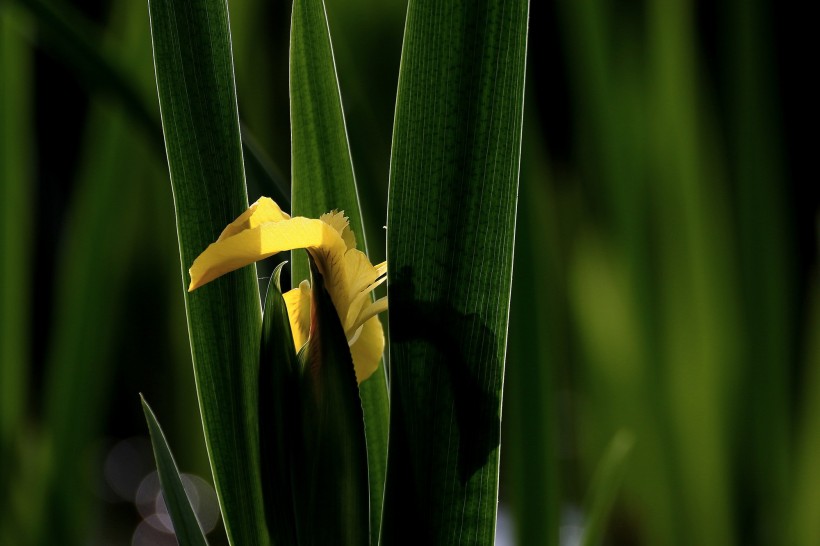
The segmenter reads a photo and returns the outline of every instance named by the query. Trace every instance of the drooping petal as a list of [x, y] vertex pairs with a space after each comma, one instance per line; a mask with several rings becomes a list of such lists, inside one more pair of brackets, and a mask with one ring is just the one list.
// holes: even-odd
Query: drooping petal
[[310, 330], [311, 294], [310, 284], [306, 280], [301, 282], [298, 287], [287, 292], [283, 295], [287, 308], [294, 340], [296, 351], [298, 352], [308, 340]]
[[355, 341], [350, 347], [351, 354], [356, 374], [357, 380], [360, 384], [374, 373], [377, 369], [384, 350], [385, 342], [382, 324], [377, 317], [373, 317], [362, 325], [362, 330]]
[[343, 255], [345, 244], [338, 232], [332, 227], [322, 221], [300, 217], [280, 221], [263, 223], [212, 243], [194, 262], [189, 271], [191, 278], [189, 292], [217, 278], [222, 275], [283, 251], [301, 248], [312, 249], [325, 256]]
[[347, 335], [351, 338], [354, 336], [359, 327], [360, 327], [372, 318], [377, 316], [380, 313], [387, 310], [388, 306], [388, 299], [386, 296], [379, 299], [374, 302], [370, 302], [369, 297], [366, 303], [360, 311], [355, 321], [350, 322], [346, 331]]

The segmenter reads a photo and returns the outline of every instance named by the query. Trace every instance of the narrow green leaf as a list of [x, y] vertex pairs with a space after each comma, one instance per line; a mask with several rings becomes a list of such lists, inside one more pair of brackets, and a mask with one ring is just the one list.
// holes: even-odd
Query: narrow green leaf
[[158, 422], [154, 413], [142, 395], [140, 395], [142, 405], [148, 426], [161, 485], [165, 502], [172, 521], [176, 536], [181, 546], [204, 546], [208, 544], [184, 487], [178, 468], [164, 434]]
[[276, 267], [269, 282], [265, 299], [260, 354], [259, 399], [260, 441], [263, 489], [268, 528], [274, 545], [298, 545], [294, 504], [294, 490], [306, 485], [293, 483], [292, 476], [296, 475], [295, 467], [303, 461], [293, 456], [300, 432], [299, 387], [300, 366], [296, 353], [287, 308], [281, 294], [280, 279], [283, 263]]
[[[32, 131], [34, 120], [31, 87], [33, 82], [32, 53], [20, 31], [30, 26], [26, 17], [16, 7], [4, 5], [0, 7], [0, 86], [0, 257], [0, 381], [0, 491], [11, 492], [11, 483], [20, 469], [17, 449], [19, 433], [23, 431], [30, 369], [29, 341], [31, 260], [33, 171], [34, 160]], [[10, 533], [22, 518], [10, 507], [12, 494], [4, 494], [0, 500], [0, 543], [11, 539]]]
[[493, 544], [495, 531], [502, 385], [509, 305], [521, 136], [528, 1], [483, 0], [466, 5], [413, 0], [409, 4], [395, 117], [388, 217], [388, 242], [391, 362], [391, 438], [382, 537], [385, 544]]
[[[149, 4], [159, 98], [176, 209], [183, 281], [187, 284], [187, 271], [196, 256], [217, 238], [223, 227], [248, 208], [234, 81], [227, 4], [219, 0], [152, 0]], [[232, 544], [253, 545], [268, 543], [262, 499], [258, 431], [258, 367], [261, 312], [255, 265], [232, 273], [190, 294], [185, 294], [191, 344], [200, 405], [214, 478], [228, 536]]]
[[[365, 250], [366, 246], [353, 166], [351, 161], [344, 116], [323, 0], [296, 0], [293, 5], [290, 52], [290, 84], [292, 147], [292, 214], [316, 218], [332, 209], [344, 210], [361, 249]], [[293, 257], [292, 281], [295, 286], [310, 275], [305, 255], [297, 253]]]
[[634, 435], [631, 431], [623, 429], [617, 432], [611, 441], [593, 477], [587, 501], [587, 518], [581, 544], [585, 546], [592, 546], [601, 544], [605, 528], [610, 512], [615, 501], [626, 470], [626, 464], [635, 441]]
[[20, 32], [28, 26], [28, 22], [18, 9], [3, 5], [0, 9], [0, 76], [4, 83], [0, 86], [0, 195], [0, 279], [0, 462], [0, 486], [4, 491], [7, 477], [6, 471], [12, 469], [6, 458], [23, 419], [28, 380], [27, 373], [29, 366], [28, 342], [31, 236], [31, 200], [33, 177], [33, 114], [31, 88], [33, 82], [32, 65], [32, 54]]
[[[329, 30], [323, 0], [296, 0], [293, 5], [290, 58], [290, 85], [292, 141], [292, 213], [314, 218], [331, 210], [344, 210], [358, 241], [359, 248], [366, 252], [366, 241], [337, 78]], [[369, 465], [372, 543], [376, 544], [379, 534], [386, 467], [389, 408], [385, 370], [383, 364], [371, 377], [360, 385], [360, 390], [365, 422]], [[308, 263], [303, 255], [294, 252], [292, 262], [292, 279], [294, 287], [308, 276]]]
[[[727, 184], [736, 205], [737, 248], [740, 270], [730, 281], [739, 285], [743, 299], [739, 319], [743, 321], [741, 351], [744, 364], [739, 384], [732, 386], [747, 399], [766, 402], [749, 404], [736, 426], [741, 429], [741, 440], [750, 452], [738, 473], [753, 499], [748, 512], [749, 526], [741, 536], [755, 536], [758, 544], [782, 542], [783, 522], [794, 512], [793, 433], [795, 378], [793, 368], [784, 364], [798, 361], [794, 340], [795, 320], [800, 314], [795, 308], [796, 267], [795, 262], [796, 237], [795, 209], [790, 205], [784, 156], [785, 141], [778, 117], [781, 110], [776, 99], [780, 86], [773, 44], [775, 3], [734, 1], [723, 4], [725, 32], [720, 42], [726, 51], [729, 124], [725, 141], [732, 181]], [[714, 199], [713, 185], [708, 183], [709, 199]]]
[[558, 438], [558, 377], [567, 360], [567, 333], [563, 299], [566, 292], [558, 225], [560, 206], [552, 189], [550, 170], [545, 155], [546, 145], [535, 124], [525, 118], [524, 139], [521, 162], [520, 201], [516, 231], [514, 272], [505, 377], [502, 481], [505, 485], [504, 494], [514, 515], [516, 542], [523, 545], [559, 546], [561, 490]]
[[820, 330], [820, 278], [815, 273], [813, 281], [807, 288], [806, 319], [804, 325], [802, 354], [805, 359], [802, 378], [803, 394], [801, 417], [797, 423], [796, 448], [796, 458], [794, 467], [795, 485], [792, 504], [793, 508], [788, 528], [792, 529], [792, 536], [788, 536], [789, 543], [799, 546], [810, 546], [820, 543], [820, 519], [818, 519], [816, 506], [820, 506], [820, 426], [820, 338], [817, 334]]
[[310, 339], [302, 352], [301, 411], [301, 444], [303, 451], [294, 457], [303, 462], [295, 479], [298, 489], [296, 493], [296, 507], [300, 544], [307, 545], [337, 544], [343, 546], [360, 546], [370, 543], [370, 522], [367, 454], [363, 414], [353, 364], [345, 334], [330, 296], [325, 287], [323, 278], [311, 259], [312, 292]]

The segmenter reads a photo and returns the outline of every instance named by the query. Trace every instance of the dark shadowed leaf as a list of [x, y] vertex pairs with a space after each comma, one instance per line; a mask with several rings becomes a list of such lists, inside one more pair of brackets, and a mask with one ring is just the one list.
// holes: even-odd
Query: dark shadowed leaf
[[303, 462], [294, 481], [300, 485], [296, 492], [299, 543], [303, 545], [333, 545], [358, 546], [370, 544], [368, 476], [367, 456], [362, 408], [353, 365], [345, 334], [322, 277], [311, 260], [313, 289], [310, 339], [301, 354], [303, 368], [301, 385], [302, 411], [302, 453], [295, 455]]
[[302, 464], [302, 460], [293, 457], [299, 442], [300, 428], [299, 367], [286, 306], [281, 294], [280, 283], [281, 270], [284, 264], [280, 264], [274, 271], [269, 283], [265, 300], [260, 353], [259, 396], [260, 441], [263, 489], [268, 527], [274, 544], [297, 544], [296, 520], [294, 508], [294, 491], [303, 485], [292, 482], [292, 477], [299, 474], [293, 466]]

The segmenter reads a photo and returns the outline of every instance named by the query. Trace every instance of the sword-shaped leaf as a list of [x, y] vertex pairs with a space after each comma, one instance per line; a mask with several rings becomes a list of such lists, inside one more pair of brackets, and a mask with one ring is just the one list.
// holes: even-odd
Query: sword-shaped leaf
[[177, 466], [169, 447], [165, 436], [159, 424], [153, 411], [141, 395], [141, 400], [151, 439], [164, 499], [178, 540], [181, 546], [207, 546], [207, 541], [186, 492]]
[[310, 338], [299, 356], [303, 359], [301, 385], [301, 452], [294, 455], [300, 462], [295, 480], [300, 485], [295, 494], [299, 543], [305, 545], [361, 546], [370, 544], [370, 521], [367, 452], [362, 408], [355, 374], [346, 336], [322, 276], [310, 257], [312, 282]]
[[384, 544], [493, 544], [496, 518], [501, 401], [511, 279], [520, 150], [528, 8], [527, 0], [483, 0], [466, 3], [411, 0], [408, 7], [394, 128], [388, 218], [388, 288], [390, 300], [391, 437], [382, 539]]
[[[359, 243], [358, 247], [366, 253], [365, 236], [335, 66], [333, 52], [323, 0], [296, 0], [293, 6], [290, 59], [290, 82], [292, 146], [292, 214], [315, 218], [331, 210], [343, 210]], [[384, 367], [380, 364], [380, 369], [359, 386], [365, 421], [369, 466], [372, 543], [376, 543], [379, 532], [386, 466], [389, 405]], [[308, 261], [299, 253], [294, 253], [292, 274], [293, 286], [309, 276]]]
[[300, 367], [295, 350], [287, 308], [280, 289], [280, 275], [284, 264], [280, 264], [274, 271], [269, 283], [265, 300], [260, 353], [259, 400], [260, 440], [263, 488], [268, 528], [274, 544], [298, 544], [294, 500], [294, 492], [305, 485], [294, 483], [293, 477], [299, 474], [294, 468], [303, 462], [293, 456], [299, 442], [300, 424], [300, 414], [299, 383]]
[[[217, 238], [223, 227], [248, 208], [233, 71], [227, 4], [221, 0], [153, 0], [149, 3], [160, 108], [175, 202], [183, 279], [187, 286], [187, 271], [196, 256]], [[185, 297], [197, 388], [212, 470], [229, 540], [236, 545], [264, 545], [269, 543], [264, 516], [259, 459], [258, 417], [258, 368], [261, 313], [255, 266], [249, 266], [234, 272]]]

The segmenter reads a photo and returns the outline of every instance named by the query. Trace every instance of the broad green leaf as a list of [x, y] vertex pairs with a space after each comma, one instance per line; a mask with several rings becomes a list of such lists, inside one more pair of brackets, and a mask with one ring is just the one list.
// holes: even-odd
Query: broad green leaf
[[391, 415], [389, 463], [382, 534], [384, 544], [493, 544], [495, 531], [502, 386], [510, 293], [520, 150], [528, 8], [527, 0], [485, 0], [467, 4], [443, 4], [425, 0], [412, 0], [409, 4], [395, 116], [388, 215], [388, 246], [390, 314]]
[[[366, 252], [366, 242], [348, 141], [330, 37], [323, 0], [295, 0], [293, 7], [291, 31], [290, 66], [291, 128], [292, 134], [292, 214], [316, 218], [331, 210], [344, 210], [358, 241], [359, 248]], [[369, 461], [371, 521], [371, 542], [376, 543], [379, 533], [386, 464], [389, 406], [384, 366], [359, 386], [365, 422]], [[293, 253], [292, 281], [294, 286], [308, 276], [308, 262], [302, 253]]]
[[583, 538], [581, 544], [585, 546], [594, 546], [602, 543], [603, 535], [610, 512], [615, 502], [626, 468], [627, 462], [635, 441], [634, 435], [630, 430], [622, 429], [616, 433], [606, 450], [593, 477], [587, 501], [587, 518], [584, 528]]
[[297, 447], [302, 449], [293, 456], [301, 462], [294, 480], [299, 543], [305, 545], [336, 544], [342, 546], [362, 546], [370, 543], [369, 481], [363, 412], [351, 356], [345, 334], [330, 296], [325, 287], [323, 278], [311, 259], [312, 294], [310, 339], [299, 356], [302, 360], [300, 438]]
[[[187, 271], [196, 256], [217, 238], [223, 228], [248, 207], [233, 73], [227, 4], [218, 0], [153, 0], [149, 3], [160, 106], [176, 209], [183, 282], [187, 284]], [[201, 411], [213, 474], [230, 543], [244, 546], [268, 543], [262, 498], [257, 414], [259, 341], [261, 330], [261, 312], [255, 265], [231, 273], [190, 294], [185, 293], [190, 338]]]
[[178, 468], [164, 434], [153, 411], [143, 397], [140, 396], [151, 439], [161, 485], [165, 502], [172, 521], [177, 540], [181, 546], [207, 546], [207, 541], [184, 487]]
[[280, 275], [284, 264], [280, 264], [274, 271], [269, 282], [265, 299], [261, 342], [260, 347], [259, 404], [260, 440], [263, 488], [268, 527], [273, 543], [279, 545], [298, 544], [294, 503], [294, 492], [306, 486], [294, 483], [295, 465], [300, 465], [302, 461], [293, 456], [300, 432], [298, 420], [300, 415], [299, 382], [300, 366], [295, 350], [288, 313], [280, 288]]

